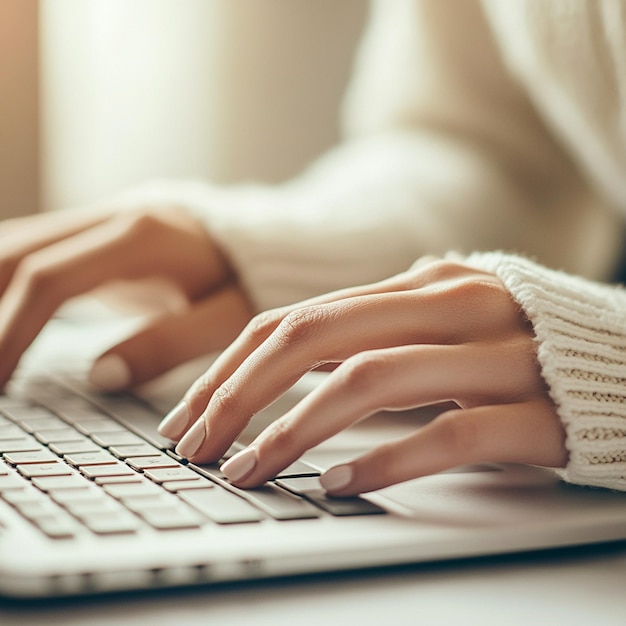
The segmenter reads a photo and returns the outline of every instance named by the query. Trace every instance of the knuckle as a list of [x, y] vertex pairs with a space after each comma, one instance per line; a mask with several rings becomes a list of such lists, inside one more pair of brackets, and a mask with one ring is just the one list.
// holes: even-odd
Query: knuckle
[[374, 388], [380, 386], [380, 382], [389, 374], [389, 370], [393, 367], [393, 361], [389, 358], [381, 351], [369, 351], [355, 355], [343, 363], [337, 371], [337, 373], [341, 378], [341, 382], [344, 388], [349, 392], [353, 394], [370, 392]]
[[159, 230], [162, 224], [161, 220], [149, 209], [140, 209], [119, 216], [124, 234], [129, 238], [142, 237], [149, 237], [153, 235], [155, 231]]
[[486, 328], [491, 327], [493, 331], [507, 329], [517, 316], [517, 311], [510, 296], [495, 278], [491, 278], [487, 276], [468, 276], [449, 283], [430, 296], [441, 305], [453, 303], [456, 311], [462, 311], [465, 319], [472, 322], [463, 332], [464, 337], [470, 327], [483, 332]]
[[245, 330], [246, 335], [251, 339], [256, 340], [261, 340], [268, 336], [279, 324], [284, 316], [280, 309], [272, 309], [260, 313], [254, 316], [247, 326]]
[[187, 392], [186, 399], [189, 400], [195, 397], [210, 397], [212, 394], [213, 386], [208, 376], [205, 374], [194, 381], [193, 383]]
[[33, 296], [43, 296], [50, 293], [57, 293], [62, 298], [62, 291], [63, 282], [58, 280], [58, 276], [53, 265], [43, 261], [38, 254], [34, 253], [20, 261], [16, 269], [15, 274], [16, 281], [22, 284], [26, 293]]
[[190, 408], [193, 414], [200, 415], [206, 409], [207, 405], [215, 390], [215, 386], [213, 382], [209, 377], [205, 375], [195, 380], [188, 390], [184, 395], [184, 399]]
[[289, 421], [285, 419], [278, 419], [270, 426], [264, 437], [264, 444], [271, 446], [272, 450], [288, 451], [292, 451], [298, 447], [299, 441], [297, 434]]
[[442, 259], [436, 259], [412, 272], [411, 279], [415, 286], [421, 286], [425, 283], [433, 283], [442, 281], [459, 276], [459, 274], [468, 272], [468, 268], [458, 263]]
[[0, 258], [0, 272], [4, 274], [13, 274], [19, 265], [20, 261], [20, 257], [14, 253], [13, 254], [9, 253], [4, 255]]
[[318, 306], [312, 306], [294, 310], [285, 315], [276, 329], [276, 338], [279, 343], [286, 346], [301, 343], [307, 342], [317, 335], [320, 327], [324, 322], [327, 316], [324, 307]]
[[210, 402], [215, 413], [218, 414], [228, 416], [237, 415], [241, 407], [238, 394], [235, 393], [231, 385], [224, 383], [215, 390], [211, 398]]
[[399, 464], [397, 450], [393, 443], [384, 443], [377, 447], [375, 451], [375, 471], [377, 483], [384, 485], [389, 485], [393, 484], [399, 480], [402, 474]]
[[465, 459], [471, 457], [478, 448], [481, 440], [480, 432], [474, 420], [468, 419], [466, 413], [463, 409], [453, 409], [443, 414], [436, 419], [436, 424], [441, 443], [448, 456], [461, 462]]
[[484, 305], [501, 301], [503, 290], [497, 283], [485, 277], [479, 277], [473, 276], [460, 280], [455, 283], [453, 288], [454, 296], [460, 298], [466, 302], [476, 302]]
[[0, 291], [3, 291], [13, 279], [16, 275], [16, 271], [19, 266], [20, 261], [19, 257], [13, 254], [8, 254], [1, 258], [0, 259]]

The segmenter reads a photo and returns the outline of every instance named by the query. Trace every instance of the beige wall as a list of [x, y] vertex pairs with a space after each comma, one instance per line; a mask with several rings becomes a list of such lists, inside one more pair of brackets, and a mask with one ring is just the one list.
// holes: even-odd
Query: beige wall
[[155, 176], [193, 176], [229, 183], [245, 180], [280, 181], [290, 177], [338, 139], [338, 110], [368, 6], [368, 0], [105, 0], [0, 0], [0, 218], [84, 203], [125, 186]]
[[40, 0], [43, 120], [42, 181], [45, 210], [84, 204], [137, 182], [156, 177], [200, 177], [223, 183], [254, 180], [275, 182], [290, 177], [337, 140], [338, 109], [368, 5], [367, 0]]
[[39, 206], [38, 149], [38, 95], [37, 62], [38, 55], [37, 22], [38, 5], [36, 0], [1, 0], [0, 5], [0, 218], [35, 212]]

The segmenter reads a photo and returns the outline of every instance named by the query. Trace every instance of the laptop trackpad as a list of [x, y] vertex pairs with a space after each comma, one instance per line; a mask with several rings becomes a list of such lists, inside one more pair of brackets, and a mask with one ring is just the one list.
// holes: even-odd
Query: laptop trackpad
[[503, 525], [524, 526], [540, 523], [557, 523], [588, 516], [590, 520], [619, 512], [623, 515], [626, 511], [626, 502], [621, 494], [565, 484], [552, 472], [541, 468], [513, 465], [497, 466], [472, 466], [469, 471], [456, 470], [413, 480], [381, 490], [379, 494], [402, 514], [423, 522], [449, 526], [498, 527]]

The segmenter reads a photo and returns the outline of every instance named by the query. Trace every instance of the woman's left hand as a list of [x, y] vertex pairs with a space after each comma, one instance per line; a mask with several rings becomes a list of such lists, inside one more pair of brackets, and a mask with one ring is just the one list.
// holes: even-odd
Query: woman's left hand
[[255, 414], [272, 402], [310, 370], [331, 364], [339, 364], [319, 387], [261, 433], [254, 442], [223, 465], [221, 470], [234, 484], [245, 488], [257, 486], [281, 471], [310, 448], [364, 418], [383, 409], [399, 410], [452, 401], [457, 405], [404, 439], [380, 445], [358, 458], [328, 470], [321, 478], [322, 485], [334, 495], [350, 495], [365, 492], [467, 463], [508, 462], [563, 467], [567, 461], [564, 431], [540, 373], [532, 327], [497, 276], [455, 262], [425, 259], [411, 270], [376, 284], [344, 290], [290, 307], [267, 312], [256, 316], [238, 338], [194, 385], [161, 425], [161, 433], [180, 441], [176, 451], [197, 463], [218, 461]]

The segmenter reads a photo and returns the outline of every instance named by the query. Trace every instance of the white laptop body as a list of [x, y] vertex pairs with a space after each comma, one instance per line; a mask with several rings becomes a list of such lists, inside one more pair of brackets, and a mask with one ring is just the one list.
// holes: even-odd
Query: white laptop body
[[[218, 583], [232, 581], [394, 565], [614, 541], [626, 539], [626, 494], [564, 485], [545, 469], [517, 466], [483, 466], [464, 468], [404, 483], [363, 497], [363, 510], [351, 510], [351, 503], [337, 503], [339, 515], [330, 513], [316, 502], [314, 470], [355, 455], [375, 443], [407, 434], [429, 415], [425, 412], [377, 415], [310, 452], [313, 470], [302, 464], [270, 488], [294, 497], [302, 484], [304, 508], [311, 516], [277, 519], [261, 508], [257, 519], [234, 522], [205, 516], [191, 492], [221, 490], [219, 470], [184, 466], [185, 478], [191, 477], [195, 488], [167, 493], [162, 502], [182, 502], [191, 523], [168, 526], [168, 510], [149, 488], [143, 503], [157, 503], [146, 513], [128, 499], [130, 527], [107, 527], [105, 514], [100, 521], [89, 512], [90, 499], [74, 507], [73, 486], [49, 490], [56, 498], [49, 506], [38, 498], [40, 492], [47, 498], [49, 485], [54, 485], [55, 472], [46, 480], [44, 463], [20, 463], [25, 457], [7, 451], [0, 460], [0, 596], [19, 598], [54, 597]], [[75, 363], [84, 364], [119, 332], [109, 325], [79, 325], [54, 321], [29, 353], [21, 373], [75, 369]], [[79, 384], [79, 403], [85, 402], [85, 392], [104, 416], [132, 424], [135, 436], [144, 430], [151, 445], [163, 443], [154, 433], [164, 411], [179, 398], [191, 378], [183, 371], [156, 383], [146, 391], [156, 410], [142, 406], [134, 418], [127, 398], [92, 396]], [[120, 493], [133, 493], [125, 485], [125, 475], [101, 478], [73, 465], [71, 453], [49, 463], [72, 472], [66, 483], [85, 471], [94, 495], [105, 489], [114, 510], [121, 501]], [[319, 374], [309, 377], [257, 419], [245, 437], [282, 412], [315, 383]], [[0, 400], [0, 450], [3, 433], [14, 433], [22, 413], [11, 414], [11, 400]], [[129, 484], [148, 484], [168, 470], [147, 466], [129, 478]], [[238, 493], [226, 485], [228, 496], [254, 505], [255, 493]], [[26, 400], [35, 386], [20, 387], [14, 396]], [[56, 509], [70, 520], [54, 526]], [[47, 453], [56, 444], [42, 443], [41, 454]], [[93, 523], [93, 529], [82, 525], [82, 514]], [[40, 443], [51, 429], [36, 434]], [[28, 494], [36, 496], [37, 504], [29, 503]], [[148, 523], [155, 514], [156, 527]], [[24, 436], [34, 442], [32, 431]], [[42, 398], [54, 397], [44, 390]], [[165, 484], [183, 484], [177, 479]], [[205, 489], [198, 480], [210, 483]], [[82, 486], [76, 493], [88, 493]]]

